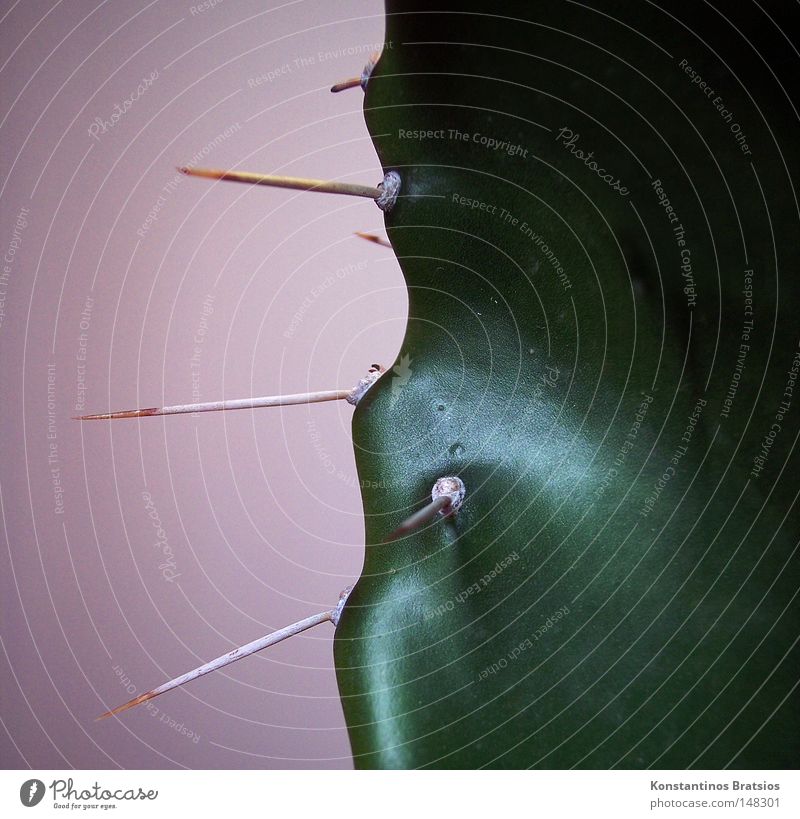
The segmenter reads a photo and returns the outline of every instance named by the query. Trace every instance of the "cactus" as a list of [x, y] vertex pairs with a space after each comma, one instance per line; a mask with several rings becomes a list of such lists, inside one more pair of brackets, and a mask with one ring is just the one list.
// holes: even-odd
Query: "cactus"
[[[752, 32], [756, 9], [726, 10], [731, 23], [704, 4], [684, 4], [673, 13], [631, 2], [604, 3], [600, 11], [564, 2], [504, 4], [498, 16], [477, 2], [443, 3], [444, 13], [430, 13], [426, 3], [387, 2], [387, 48], [369, 77], [364, 114], [382, 164], [402, 177], [401, 197], [384, 220], [409, 288], [409, 323], [402, 351], [413, 373], [400, 391], [384, 376], [357, 407], [352, 424], [366, 518], [367, 560], [335, 633], [335, 662], [356, 765], [364, 767], [788, 767], [796, 756], [797, 572], [796, 456], [800, 395], [791, 393], [798, 371], [796, 225], [797, 117], [769, 69], [788, 59], [789, 46], [777, 28], [798, 15], [784, 6], [757, 44], [769, 66], [729, 26]], [[433, 482], [450, 474], [461, 477], [468, 491], [460, 512], [383, 546], [399, 520], [427, 501]]]
[[[365, 569], [347, 598], [313, 622], [334, 621], [337, 676], [356, 767], [740, 768], [790, 767], [797, 754], [797, 514], [794, 510], [800, 409], [796, 258], [797, 110], [783, 85], [794, 52], [782, 32], [798, 21], [797, 8], [768, 2], [769, 19], [754, 5], [719, 12], [700, 2], [667, 9], [620, 0], [595, 8], [561, 1], [505, 4], [500, 15], [468, 0], [437, 4], [387, 0], [386, 48], [377, 63], [331, 90], [363, 86], [366, 123], [387, 177], [382, 187], [351, 192], [378, 200], [409, 290], [409, 326], [397, 361], [383, 376], [375, 369], [354, 401], [353, 435], [366, 521]], [[190, 171], [255, 184], [284, 184], [246, 174]], [[293, 187], [320, 188], [315, 180], [292, 180]]]

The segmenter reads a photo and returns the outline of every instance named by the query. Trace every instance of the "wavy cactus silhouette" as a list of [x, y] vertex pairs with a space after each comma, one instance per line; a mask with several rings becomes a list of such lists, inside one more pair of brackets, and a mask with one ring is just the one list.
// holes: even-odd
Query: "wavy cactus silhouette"
[[[739, 768], [790, 767], [797, 756], [797, 438], [800, 431], [800, 329], [797, 319], [797, 110], [785, 80], [797, 57], [783, 31], [798, 30], [794, 3], [718, 9], [706, 4], [605, 3], [597, 8], [568, 2], [507, 3], [498, 15], [479, 2], [426, 3], [388, 0], [386, 40], [392, 44], [361, 78], [334, 87], [364, 86], [366, 122], [387, 177], [384, 187], [351, 192], [377, 199], [409, 289], [409, 319], [400, 357], [383, 377], [376, 369], [357, 396], [352, 428], [366, 520], [366, 556], [362, 575], [337, 610], [318, 616], [336, 622], [335, 664], [356, 767]], [[218, 177], [268, 184], [264, 178], [218, 172]]]

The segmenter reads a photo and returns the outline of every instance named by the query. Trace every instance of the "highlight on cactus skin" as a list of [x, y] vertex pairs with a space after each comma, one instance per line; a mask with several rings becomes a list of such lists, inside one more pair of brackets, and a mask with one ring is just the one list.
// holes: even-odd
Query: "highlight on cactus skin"
[[[377, 186], [193, 169], [193, 176], [372, 197], [383, 209], [388, 242], [371, 234], [359, 236], [394, 249], [408, 286], [409, 313], [403, 353], [412, 357], [415, 371], [399, 393], [374, 367], [355, 403], [352, 426], [359, 478], [372, 489], [363, 493], [366, 545], [363, 573], [339, 608], [309, 619], [336, 623], [333, 657], [356, 768], [791, 768], [798, 753], [798, 437], [800, 430], [798, 290], [797, 93], [790, 79], [800, 15], [795, 3], [661, 6], [623, 0], [591, 6], [558, 0], [504, 3], [387, 1], [385, 51], [357, 78], [338, 82], [331, 91], [363, 87], [365, 120], [386, 178]], [[353, 390], [337, 390], [304, 400], [352, 399]], [[134, 415], [198, 410], [187, 407], [132, 411]], [[219, 668], [222, 657], [184, 678]]]

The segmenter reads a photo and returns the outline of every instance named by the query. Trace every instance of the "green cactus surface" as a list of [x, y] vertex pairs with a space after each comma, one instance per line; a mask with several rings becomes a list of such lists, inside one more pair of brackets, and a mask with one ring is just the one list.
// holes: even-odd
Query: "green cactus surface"
[[[337, 676], [357, 768], [793, 768], [798, 756], [798, 435], [800, 431], [800, 323], [798, 319], [798, 118], [787, 69], [797, 57], [784, 32], [798, 31], [797, 4], [592, 2], [430, 3], [388, 1], [385, 48], [366, 85], [365, 120], [384, 170], [400, 174], [400, 196], [384, 220], [410, 292], [408, 328], [398, 360], [357, 405], [352, 426], [367, 526], [365, 566], [342, 614], [334, 642]], [[442, 476], [460, 476], [467, 490], [460, 510], [387, 544], [393, 529], [430, 500], [431, 486]]]

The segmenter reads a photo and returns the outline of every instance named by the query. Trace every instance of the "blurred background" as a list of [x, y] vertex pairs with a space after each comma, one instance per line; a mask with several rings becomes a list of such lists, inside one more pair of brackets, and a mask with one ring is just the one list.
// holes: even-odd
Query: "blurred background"
[[402, 343], [407, 297], [392, 251], [352, 236], [355, 230], [382, 232], [382, 213], [367, 199], [259, 188], [180, 176], [175, 167], [182, 164], [376, 183], [383, 177], [363, 120], [361, 89], [331, 95], [330, 84], [357, 74], [384, 37], [381, 0], [223, 0], [124, 3], [28, 0], [1, 12], [2, 251], [0, 274], [0, 361], [3, 373], [0, 454], [2, 628], [0, 753], [5, 768], [350, 768], [351, 763], [332, 662], [333, 627], [326, 624], [112, 719], [95, 722], [95, 716], [185, 671], [279, 627], [335, 605], [340, 590], [357, 579], [363, 559], [363, 522], [350, 433], [352, 407], [343, 401], [285, 408], [79, 424], [72, 416], [112, 410], [353, 386], [373, 361], [390, 366]]

